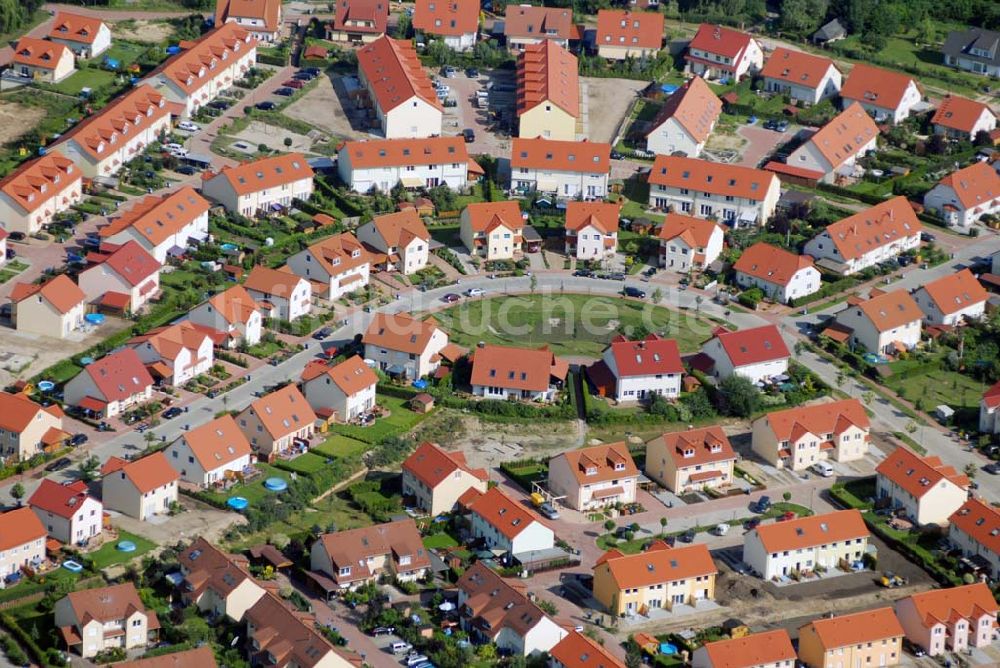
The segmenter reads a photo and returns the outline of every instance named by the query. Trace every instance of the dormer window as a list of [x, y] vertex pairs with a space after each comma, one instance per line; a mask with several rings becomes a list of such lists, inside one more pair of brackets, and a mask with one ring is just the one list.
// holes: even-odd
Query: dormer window
[[693, 448], [685, 448], [682, 453], [684, 458], [689, 458], [694, 457], [695, 452]]
[[625, 468], [625, 464], [622, 462], [616, 462], [614, 465], [614, 470], [619, 471], [623, 471]]
[[586, 476], [592, 476], [597, 474], [597, 470], [596, 467], [587, 467], [585, 471]]

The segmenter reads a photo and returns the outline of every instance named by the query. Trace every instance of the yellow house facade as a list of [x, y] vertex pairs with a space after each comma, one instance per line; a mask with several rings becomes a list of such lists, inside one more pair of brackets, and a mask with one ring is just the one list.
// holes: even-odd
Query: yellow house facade
[[543, 137], [549, 139], [572, 141], [576, 139], [576, 131], [577, 119], [550, 101], [545, 101], [536, 105], [522, 114], [519, 120], [519, 137]]
[[876, 666], [885, 667], [899, 665], [902, 655], [902, 641], [904, 631], [892, 608], [885, 607], [836, 617], [817, 619], [799, 629], [799, 660], [810, 668], [848, 668]]

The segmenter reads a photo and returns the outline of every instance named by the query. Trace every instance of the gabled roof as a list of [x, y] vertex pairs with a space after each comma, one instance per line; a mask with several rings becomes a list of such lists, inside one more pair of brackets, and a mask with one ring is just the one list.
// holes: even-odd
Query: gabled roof
[[246, 619], [253, 628], [252, 633], [260, 652], [265, 652], [272, 657], [276, 667], [296, 666], [300, 668], [312, 668], [318, 664], [340, 665], [328, 659], [331, 653], [337, 654], [342, 662], [353, 663], [350, 658], [332, 645], [315, 627], [315, 617], [294, 611], [272, 592], [267, 592], [245, 612]]
[[779, 47], [768, 57], [760, 76], [779, 80], [786, 83], [808, 88], [815, 89], [821, 85], [831, 67], [836, 68], [831, 59], [783, 47]]
[[307, 365], [302, 373], [302, 381], [306, 383], [320, 377], [326, 377], [338, 387], [346, 396], [350, 397], [377, 384], [378, 380], [377, 374], [365, 364], [364, 359], [357, 354], [334, 366], [329, 366], [321, 360], [315, 360]]
[[100, 228], [99, 233], [102, 238], [109, 238], [130, 227], [153, 246], [158, 245], [181, 230], [209, 210], [211, 204], [188, 185], [163, 196], [149, 195], [141, 200], [129, 210], [119, 217], [111, 220], [107, 226]]
[[83, 505], [86, 500], [93, 498], [89, 495], [86, 483], [80, 481], [64, 484], [58, 483], [51, 479], [43, 478], [39, 486], [28, 501], [29, 506], [48, 512], [63, 518], [70, 519]]
[[549, 650], [550, 657], [556, 661], [564, 668], [625, 668], [625, 664], [597, 642], [581, 633], [574, 630], [569, 632], [566, 636]]
[[491, 487], [484, 494], [470, 487], [460, 498], [459, 503], [473, 513], [479, 516], [507, 538], [512, 540], [534, 522], [545, 525], [536, 514], [509, 496], [498, 487]]
[[705, 643], [704, 647], [713, 668], [746, 668], [746, 666], [785, 665], [792, 665], [796, 662], [797, 656], [787, 632], [784, 628], [765, 632], [755, 633], [742, 637]]
[[664, 15], [658, 11], [650, 12], [634, 12], [627, 10], [599, 9], [597, 19], [596, 46], [658, 49], [662, 46], [664, 34]]
[[55, 404], [48, 407], [43, 407], [32, 400], [24, 394], [14, 394], [0, 391], [0, 430], [16, 434], [20, 434], [35, 418], [39, 411], [45, 411], [60, 419], [63, 415], [62, 410]]
[[[389, 14], [389, 0], [337, 0], [336, 5], [336, 10], [333, 21], [334, 29], [367, 34], [380, 34], [385, 33]], [[370, 27], [361, 23], [372, 23]], [[352, 25], [346, 26], [349, 21]]]
[[954, 274], [942, 277], [923, 285], [923, 289], [934, 302], [942, 314], [948, 315], [977, 304], [985, 302], [989, 296], [987, 292], [967, 267]]
[[915, 85], [916, 81], [910, 76], [901, 73], [874, 67], [866, 64], [858, 63], [852, 69], [843, 84], [840, 94], [843, 99], [856, 101], [888, 109], [896, 109], [901, 103], [905, 93], [911, 83]]
[[525, 595], [521, 583], [504, 579], [479, 560], [469, 568], [457, 581], [456, 587], [466, 595], [463, 607], [472, 618], [472, 623], [494, 638], [505, 628], [522, 638], [547, 615]]
[[971, 133], [974, 127], [984, 113], [993, 115], [992, 111], [986, 104], [953, 94], [948, 94], [942, 99], [941, 103], [932, 118], [930, 123], [964, 132]]
[[288, 299], [297, 285], [306, 279], [297, 276], [285, 267], [278, 269], [272, 269], [263, 265], [255, 265], [243, 284], [247, 290], [278, 297]]
[[[954, 57], [961, 56], [966, 59], [983, 63], [1000, 64], [1000, 32], [978, 28], [970, 28], [966, 30], [950, 32], [941, 49], [944, 54]], [[973, 49], [981, 53], [972, 53]]]
[[879, 294], [857, 304], [854, 308], [858, 308], [872, 324], [878, 332], [882, 333], [913, 322], [922, 320], [923, 314], [919, 307], [907, 291], [902, 289]]
[[799, 272], [814, 266], [813, 257], [806, 255], [800, 255], [763, 242], [757, 242], [744, 251], [733, 267], [736, 271], [773, 284], [784, 286], [788, 286]]
[[412, 23], [414, 28], [425, 33], [437, 35], [454, 36], [476, 33], [478, 29], [480, 9], [479, 0], [416, 0]]
[[534, 349], [488, 345], [476, 348], [472, 355], [471, 385], [503, 387], [509, 389], [543, 392], [549, 389], [552, 377], [564, 380], [568, 369], [568, 364], [558, 358], [546, 347]]
[[415, 238], [426, 242], [430, 242], [430, 235], [421, 217], [415, 208], [392, 213], [376, 216], [371, 220], [376, 230], [388, 247], [405, 248]]
[[470, 162], [464, 139], [458, 135], [454, 137], [437, 137], [410, 139], [374, 139], [362, 141], [347, 141], [341, 149], [341, 155], [348, 157], [352, 169], [384, 167], [395, 167], [425, 165], [435, 165]]
[[371, 86], [380, 107], [385, 114], [414, 97], [417, 97], [436, 109], [442, 109], [428, 77], [424, 71], [413, 46], [409, 41], [395, 40], [386, 36], [382, 36], [357, 51], [359, 69]]
[[249, 19], [263, 20], [264, 24], [264, 29], [270, 32], [277, 32], [280, 28], [280, 20], [281, 0], [217, 0], [215, 16], [215, 25], [221, 25], [228, 20]]
[[353, 233], [346, 232], [319, 240], [306, 249], [329, 276], [336, 277], [371, 261], [369, 255]]
[[663, 338], [654, 333], [640, 340], [630, 340], [620, 335], [614, 337], [608, 346], [615, 364], [618, 378], [647, 376], [661, 374], [682, 374], [684, 370], [676, 340]]
[[113, 457], [106, 461], [101, 471], [106, 480], [109, 475], [121, 472], [134, 486], [140, 494], [145, 494], [179, 480], [180, 474], [172, 467], [163, 451], [159, 451], [130, 462]]
[[198, 352], [206, 339], [211, 337], [202, 329], [188, 321], [182, 321], [174, 324], [152, 329], [144, 334], [129, 339], [125, 344], [133, 347], [147, 345], [158, 353], [161, 358], [167, 360], [176, 360], [181, 351], [188, 350], [192, 357], [192, 363], [198, 360]]
[[647, 450], [655, 445], [663, 444], [667, 454], [674, 462], [676, 468], [686, 468], [736, 459], [736, 455], [727, 436], [721, 427], [714, 425], [709, 427], [665, 433], [647, 443]]
[[109, 267], [119, 276], [130, 285], [137, 286], [143, 283], [147, 279], [160, 271], [162, 265], [136, 241], [130, 240], [114, 249], [99, 262], [100, 266]]
[[349, 576], [338, 576], [336, 572], [331, 574], [340, 581], [364, 579], [374, 574], [368, 569], [367, 564], [371, 558], [393, 555], [400, 556], [409, 556], [411, 560], [407, 570], [416, 570], [430, 566], [430, 559], [414, 520], [410, 518], [338, 532], [322, 534], [317, 541], [329, 556], [335, 571], [342, 567], [351, 567], [352, 571]]
[[104, 108], [80, 122], [59, 138], [56, 147], [72, 139], [88, 156], [95, 160], [101, 160], [111, 153], [111, 149], [139, 134], [169, 115], [164, 96], [152, 87], [144, 84], [138, 86], [114, 99]]
[[249, 442], [232, 416], [227, 414], [210, 421], [187, 432], [181, 437], [205, 471], [211, 471], [251, 454], [252, 450]]
[[185, 582], [191, 588], [190, 593], [196, 600], [205, 590], [211, 590], [221, 598], [225, 598], [235, 589], [247, 580], [251, 580], [248, 561], [245, 557], [226, 553], [199, 535], [190, 545], [178, 552], [177, 559], [184, 573]]
[[969, 480], [967, 476], [956, 471], [952, 466], [945, 465], [938, 456], [921, 457], [907, 448], [900, 446], [876, 466], [876, 473], [902, 488], [918, 500], [941, 482], [946, 481], [964, 490], [969, 486]]
[[205, 34], [184, 50], [169, 59], [146, 76], [147, 80], [160, 75], [169, 80], [186, 95], [191, 95], [219, 75], [222, 68], [257, 46], [257, 41], [247, 29], [232, 21], [219, 26]]
[[998, 382], [992, 386], [983, 393], [982, 401], [986, 406], [988, 408], [994, 409], [1000, 407], [1000, 382]]
[[215, 179], [224, 179], [238, 196], [244, 195], [295, 183], [301, 180], [312, 179], [315, 173], [301, 153], [289, 153], [243, 163], [234, 167], [224, 167], [216, 174], [203, 174], [203, 181], [211, 181]]
[[55, 69], [64, 56], [69, 54], [72, 59], [72, 53], [67, 46], [46, 40], [25, 36], [21, 36], [14, 47], [13, 63], [43, 69]]
[[649, 184], [696, 190], [714, 195], [738, 197], [756, 201], [765, 200], [772, 183], [778, 179], [773, 173], [749, 167], [711, 162], [693, 158], [657, 155], [649, 176]]
[[800, 632], [808, 627], [812, 627], [824, 650], [829, 651], [854, 645], [860, 645], [877, 641], [902, 637], [905, 632], [891, 607], [880, 608], [832, 617], [818, 618], [801, 628]]
[[861, 402], [854, 398], [815, 404], [810, 406], [803, 406], [770, 412], [766, 417], [771, 430], [778, 441], [795, 440], [805, 433], [821, 436], [828, 434], [836, 436], [852, 426], [864, 430], [870, 429], [870, 420]]
[[64, 205], [71, 201], [66, 197], [59, 198], [60, 194], [72, 188], [77, 196], [82, 175], [75, 165], [58, 150], [53, 150], [45, 155], [23, 164], [0, 181], [0, 191], [7, 195], [14, 204], [27, 213], [33, 212], [51, 199]]
[[136, 394], [144, 392], [146, 388], [153, 385], [153, 380], [135, 350], [131, 348], [125, 348], [109, 354], [85, 367], [81, 373], [89, 376], [101, 394], [100, 398], [107, 402], [119, 401]]
[[651, 129], [647, 136], [654, 134], [659, 127], [670, 118], [674, 118], [697, 143], [705, 142], [722, 110], [722, 102], [700, 76], [695, 76], [669, 96], [650, 125]]
[[858, 154], [860, 150], [878, 136], [878, 127], [859, 103], [855, 102], [810, 137], [809, 141], [830, 165], [835, 170], [852, 157]]
[[504, 201], [471, 203], [466, 208], [470, 227], [473, 233], [482, 232], [488, 234], [498, 227], [503, 226], [514, 232], [521, 230], [524, 225], [519, 202], [515, 200], [502, 200]]
[[242, 285], [235, 285], [220, 293], [215, 294], [207, 302], [228, 324], [247, 324], [255, 312], [259, 311], [260, 306]]
[[[145, 608], [134, 586], [130, 581], [122, 584], [72, 591], [66, 597], [74, 613], [77, 622], [81, 627], [92, 620], [105, 623], [127, 618], [136, 612], [146, 613]], [[155, 613], [149, 612], [151, 616]]]
[[527, 45], [517, 58], [517, 115], [519, 116], [541, 104], [547, 102], [555, 105], [574, 118], [580, 116], [580, 91], [577, 58], [554, 40], [545, 40], [539, 43]]
[[846, 260], [856, 259], [872, 251], [904, 238], [919, 235], [922, 228], [913, 209], [905, 197], [898, 196], [831, 224], [825, 229], [824, 234], [829, 236], [841, 256]]
[[56, 39], [91, 45], [97, 37], [102, 26], [106, 26], [101, 20], [95, 17], [82, 15], [63, 11], [58, 11], [55, 16], [48, 34], [49, 39]]
[[365, 332], [362, 340], [365, 343], [395, 351], [411, 354], [420, 355], [425, 352], [435, 331], [442, 331], [433, 317], [422, 321], [406, 313], [393, 313], [378, 312]]
[[244, 412], [251, 411], [260, 421], [264, 428], [273, 439], [278, 439], [314, 423], [317, 418], [311, 407], [299, 390], [294, 384], [290, 384], [253, 401]]
[[85, 301], [87, 296], [66, 274], [61, 274], [41, 285], [37, 284], [21, 283], [16, 284], [10, 294], [11, 302], [20, 303], [28, 298], [36, 295], [43, 299], [60, 313], [64, 315]]
[[776, 325], [765, 325], [756, 328], [733, 331], [718, 331], [715, 336], [734, 368], [775, 360], [786, 359], [790, 357], [790, 353]]
[[1000, 175], [992, 166], [985, 162], [976, 162], [945, 176], [939, 181], [940, 185], [948, 186], [953, 190], [963, 209], [968, 210], [983, 206], [983, 210], [989, 209], [1000, 196]]
[[954, 513], [948, 518], [952, 530], [958, 530], [967, 535], [994, 555], [1000, 555], [1000, 510], [980, 498], [973, 498], [968, 500]]
[[566, 40], [574, 39], [576, 34], [572, 19], [572, 9], [565, 8], [533, 6], [522, 4], [507, 4], [505, 12], [504, 32], [507, 38], [557, 39]]
[[607, 202], [586, 202], [573, 200], [566, 204], [566, 219], [565, 226], [567, 230], [579, 231], [589, 226], [606, 235], [618, 233], [621, 203]]
[[787, 521], [761, 524], [754, 529], [766, 551], [771, 553], [816, 547], [842, 541], [869, 537], [869, 532], [860, 513], [856, 508], [823, 514], [796, 518]]
[[673, 582], [701, 576], [714, 575], [718, 572], [707, 546], [701, 543], [680, 547], [670, 547], [662, 541], [656, 541], [646, 551], [626, 556], [617, 550], [612, 549], [599, 558], [596, 567], [606, 563], [611, 575], [619, 590], [628, 588], [645, 587], [660, 583]]
[[514, 138], [512, 142], [511, 163], [512, 168], [522, 168], [594, 174], [608, 174], [610, 167], [610, 144], [598, 142], [580, 141], [560, 141], [541, 138]]
[[958, 619], [977, 620], [983, 616], [995, 617], [998, 611], [998, 606], [988, 585], [982, 582], [943, 589], [934, 589], [912, 595], [907, 599], [901, 601], [910, 601], [927, 628], [936, 624], [947, 625]]
[[734, 59], [742, 53], [749, 45], [752, 39], [749, 34], [714, 24], [702, 23], [689, 44], [689, 49], [696, 49]]
[[634, 462], [624, 441], [603, 444], [580, 449], [566, 451], [554, 457], [553, 460], [564, 459], [569, 470], [574, 476], [579, 485], [586, 485], [616, 479], [625, 479], [639, 476], [639, 471]]
[[465, 455], [461, 451], [447, 452], [435, 443], [424, 442], [403, 462], [402, 469], [410, 473], [432, 490], [443, 481], [450, 477], [455, 471], [461, 470], [483, 481], [488, 480], [488, 472], [484, 469], [472, 469], [467, 466]]
[[672, 212], [667, 214], [657, 233], [659, 239], [669, 241], [676, 238], [681, 238], [690, 248], [706, 248], [716, 230], [722, 233], [722, 228], [714, 221], [694, 217]]
[[24, 507], [0, 513], [0, 551], [4, 551], [15, 547], [19, 547], [32, 541], [45, 538], [46, 530], [37, 516], [30, 507]]

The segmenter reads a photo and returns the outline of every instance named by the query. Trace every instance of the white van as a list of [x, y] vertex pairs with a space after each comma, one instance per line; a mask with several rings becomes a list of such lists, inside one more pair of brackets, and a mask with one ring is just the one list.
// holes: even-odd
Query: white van
[[821, 461], [814, 464], [812, 468], [814, 472], [824, 477], [830, 477], [834, 475], [835, 471], [831, 464], [825, 461]]
[[408, 652], [413, 649], [411, 644], [406, 642], [398, 641], [400, 642], [395, 642], [391, 645], [391, 649], [394, 654], [400, 654]]
[[724, 536], [728, 533], [730, 526], [728, 523], [720, 523], [714, 528], [714, 533], [719, 536]]

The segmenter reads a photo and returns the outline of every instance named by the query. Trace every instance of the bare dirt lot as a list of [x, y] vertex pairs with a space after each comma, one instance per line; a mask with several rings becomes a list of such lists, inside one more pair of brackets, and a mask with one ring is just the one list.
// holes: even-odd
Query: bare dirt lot
[[588, 86], [589, 137], [592, 141], [609, 142], [613, 139], [614, 133], [636, 94], [648, 85], [647, 82], [627, 79], [582, 77], [580, 81]]
[[[234, 137], [247, 143], [255, 149], [261, 143], [276, 151], [288, 151], [309, 152], [313, 144], [313, 140], [307, 136], [292, 132], [286, 129], [265, 123], [255, 121]], [[290, 147], [286, 147], [284, 143], [285, 138], [292, 138], [292, 143]]]
[[0, 144], [4, 144], [23, 135], [37, 124], [38, 116], [38, 109], [0, 99]]
[[158, 43], [166, 40], [174, 34], [174, 29], [167, 21], [141, 20], [128, 20], [112, 23], [112, 31], [115, 38], [148, 43]]
[[284, 110], [284, 114], [292, 118], [306, 122], [337, 137], [351, 139], [361, 138], [365, 135], [353, 127], [340, 98], [334, 88], [333, 80], [323, 76], [312, 90]]

